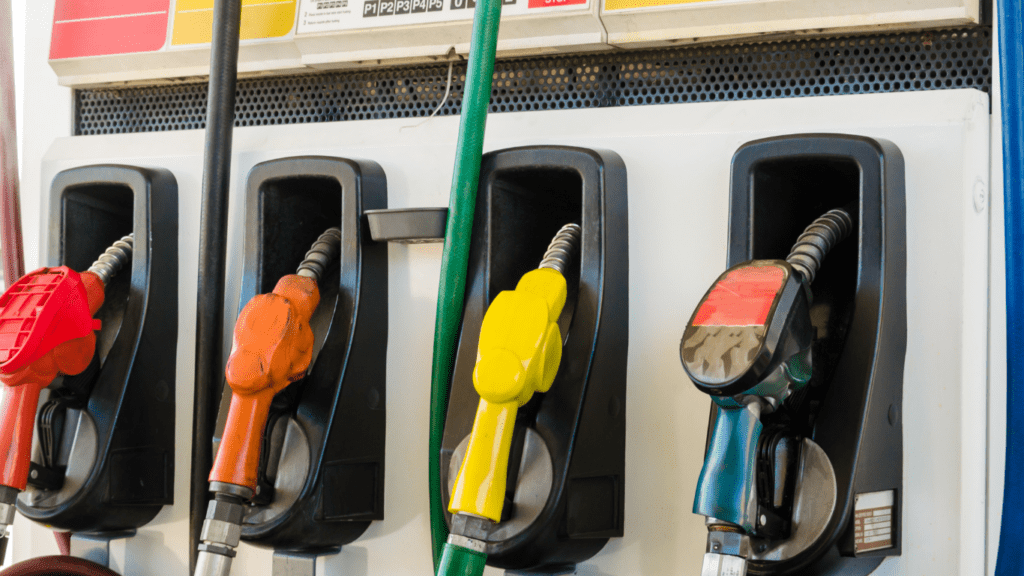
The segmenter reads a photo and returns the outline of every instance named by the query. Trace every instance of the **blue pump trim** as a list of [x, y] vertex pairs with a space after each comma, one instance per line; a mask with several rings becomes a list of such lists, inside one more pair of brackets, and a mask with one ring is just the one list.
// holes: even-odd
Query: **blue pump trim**
[[1007, 434], [1004, 495], [1001, 531], [995, 576], [1018, 576], [1024, 573], [1024, 381], [1024, 253], [1024, 173], [1022, 163], [1024, 152], [1024, 115], [1024, 36], [1022, 32], [1022, 7], [1019, 0], [998, 0], [999, 60], [1001, 79], [1003, 138], [1007, 306]]

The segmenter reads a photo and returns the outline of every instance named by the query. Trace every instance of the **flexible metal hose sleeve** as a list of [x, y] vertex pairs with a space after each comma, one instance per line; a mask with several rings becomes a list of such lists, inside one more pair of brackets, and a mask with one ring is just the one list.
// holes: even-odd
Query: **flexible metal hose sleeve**
[[333, 227], [321, 234], [306, 255], [297, 270], [297, 274], [310, 277], [319, 282], [332, 261], [337, 260], [340, 254], [341, 232], [339, 228]]
[[833, 247], [848, 236], [852, 232], [854, 222], [849, 212], [844, 209], [833, 209], [817, 219], [800, 235], [786, 260], [804, 277], [808, 284], [812, 283], [824, 258]]
[[580, 226], [576, 224], [567, 224], [561, 228], [551, 241], [538, 268], [548, 268], [553, 269], [564, 275], [572, 259], [579, 249], [582, 231]]
[[116, 573], [107, 568], [84, 559], [70, 556], [45, 556], [22, 561], [0, 571], [0, 576], [120, 576]]
[[429, 480], [430, 521], [433, 546], [433, 559], [436, 570], [448, 533], [444, 515], [445, 509], [440, 482], [440, 454], [458, 333], [461, 324], [469, 253], [487, 114], [490, 100], [502, 0], [479, 0], [475, 11], [461, 115], [461, 119], [442, 260], [435, 327], [431, 384], [428, 476]]
[[194, 406], [190, 502], [190, 574], [194, 571], [208, 493], [208, 475], [212, 466], [212, 438], [214, 434], [223, 376], [222, 352], [228, 205], [241, 7], [241, 0], [215, 0], [211, 49], [208, 109], [202, 192], [197, 303]]
[[10, 0], [2, 0], [0, 7], [0, 189], [0, 222], [3, 226], [0, 230], [0, 250], [2, 254], [5, 285], [9, 286], [24, 275], [23, 239], [21, 226], [17, 145], [16, 110], [14, 75], [12, 8]]
[[105, 287], [109, 282], [131, 259], [134, 247], [134, 234], [130, 234], [114, 242], [90, 267], [88, 271], [94, 274], [101, 279]]

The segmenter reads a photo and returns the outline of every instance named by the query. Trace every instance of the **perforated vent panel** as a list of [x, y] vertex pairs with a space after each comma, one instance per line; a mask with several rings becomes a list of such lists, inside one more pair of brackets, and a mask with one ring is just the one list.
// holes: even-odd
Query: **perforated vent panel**
[[[833, 38], [636, 51], [619, 51], [568, 56], [505, 60], [497, 62], [491, 102], [491, 112], [546, 110], [677, 103], [966, 88], [991, 90], [991, 27], [954, 30], [866, 35]], [[465, 63], [454, 64], [449, 98], [445, 100], [449, 65], [432, 65], [241, 80], [238, 85], [235, 126], [249, 126], [428, 116], [442, 103], [437, 115], [459, 114], [465, 71]], [[111, 134], [205, 128], [206, 82], [164, 86], [77, 90], [75, 135]]]

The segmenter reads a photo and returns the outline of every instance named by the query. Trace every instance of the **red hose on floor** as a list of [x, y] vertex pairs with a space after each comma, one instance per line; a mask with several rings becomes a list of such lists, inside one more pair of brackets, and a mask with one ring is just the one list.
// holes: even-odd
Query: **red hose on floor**
[[20, 562], [0, 572], [0, 576], [120, 576], [116, 573], [107, 568], [84, 559], [67, 556], [45, 556]]

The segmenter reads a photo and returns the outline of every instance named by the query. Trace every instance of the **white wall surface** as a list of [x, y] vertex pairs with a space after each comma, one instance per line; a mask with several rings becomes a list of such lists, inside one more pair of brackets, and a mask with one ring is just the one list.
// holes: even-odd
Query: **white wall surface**
[[[52, 0], [37, 2], [14, 0], [15, 50], [23, 50], [22, 65], [15, 68], [21, 79], [18, 90], [22, 95], [18, 113], [22, 120], [19, 152], [22, 158], [21, 179], [21, 207], [26, 271], [41, 265], [39, 247], [41, 230], [45, 230], [49, 223], [41, 222], [40, 201], [41, 191], [49, 187], [49, 181], [42, 182], [39, 166], [46, 150], [56, 138], [70, 136], [72, 131], [72, 109], [71, 90], [58, 85], [55, 74], [48, 63], [50, 36], [49, 32], [53, 17], [54, 4]], [[24, 16], [18, 18], [19, 9]]]

